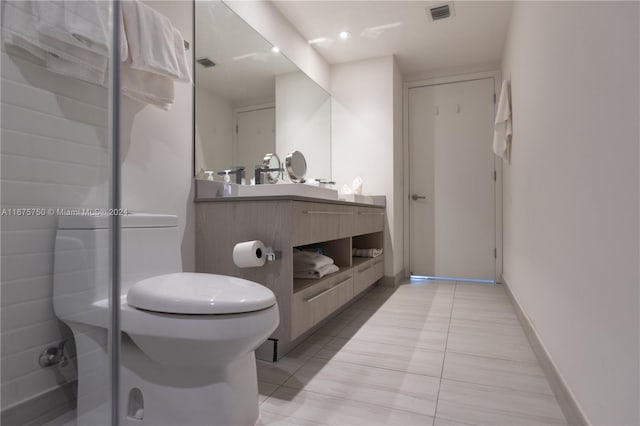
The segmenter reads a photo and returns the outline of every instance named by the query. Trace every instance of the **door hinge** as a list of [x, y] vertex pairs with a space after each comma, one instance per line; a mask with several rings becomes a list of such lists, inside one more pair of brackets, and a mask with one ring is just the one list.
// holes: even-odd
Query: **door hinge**
[[236, 134], [238, 134], [239, 130], [239, 128], [238, 124], [236, 124], [235, 129]]
[[497, 98], [497, 97], [495, 93], [493, 95], [493, 102], [495, 106]]
[[497, 248], [494, 248], [494, 258], [497, 259]]
[[493, 178], [494, 182], [497, 181], [497, 172], [495, 169], [493, 173]]

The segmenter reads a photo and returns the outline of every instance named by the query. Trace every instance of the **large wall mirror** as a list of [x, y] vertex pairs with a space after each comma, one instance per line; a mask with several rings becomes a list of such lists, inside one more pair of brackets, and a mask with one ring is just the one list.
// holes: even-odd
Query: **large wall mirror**
[[304, 154], [308, 165], [307, 178], [331, 179], [331, 128], [330, 95], [305, 74], [220, 0], [195, 1], [195, 111], [194, 148], [196, 177], [205, 177], [205, 171], [217, 172], [244, 165], [248, 184], [256, 165], [262, 164], [265, 153], [276, 153], [283, 161], [287, 154], [297, 150]]

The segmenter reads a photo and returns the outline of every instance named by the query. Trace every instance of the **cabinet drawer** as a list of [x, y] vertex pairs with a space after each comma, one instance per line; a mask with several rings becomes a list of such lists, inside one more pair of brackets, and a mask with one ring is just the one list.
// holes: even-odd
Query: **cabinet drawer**
[[354, 275], [354, 294], [358, 294], [366, 289], [378, 280], [384, 276], [384, 260], [383, 256], [379, 256], [356, 267]]
[[354, 207], [354, 235], [359, 235], [377, 232], [384, 230], [385, 213], [385, 209], [382, 208]]
[[291, 338], [294, 339], [328, 316], [352, 298], [354, 294], [354, 283], [352, 271], [347, 272], [323, 281], [299, 292], [293, 294], [291, 310]]
[[333, 204], [302, 202], [294, 202], [292, 216], [292, 245], [296, 246], [337, 239], [351, 236], [353, 231], [354, 215], [354, 210], [352, 206]]

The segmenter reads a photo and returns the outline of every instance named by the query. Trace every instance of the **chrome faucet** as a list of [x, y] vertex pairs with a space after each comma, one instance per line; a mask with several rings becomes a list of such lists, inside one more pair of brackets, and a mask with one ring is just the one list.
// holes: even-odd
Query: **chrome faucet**
[[280, 167], [281, 168], [270, 168], [263, 165], [256, 165], [255, 168], [255, 183], [256, 185], [263, 184], [262, 177], [263, 173], [274, 172], [284, 172], [284, 168]]
[[217, 173], [219, 175], [223, 176], [227, 174], [230, 175], [235, 175], [235, 183], [238, 184], [242, 184], [242, 180], [245, 179], [245, 167], [243, 166], [237, 166], [230, 169], [224, 170]]

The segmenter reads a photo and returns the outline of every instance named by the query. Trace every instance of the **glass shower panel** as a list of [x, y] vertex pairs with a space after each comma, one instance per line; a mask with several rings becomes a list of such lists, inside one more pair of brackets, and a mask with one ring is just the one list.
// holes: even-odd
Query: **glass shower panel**
[[117, 322], [112, 323], [111, 298], [113, 269], [112, 252], [116, 220], [104, 215], [113, 204], [118, 172], [112, 161], [117, 150], [117, 122], [111, 118], [117, 111], [112, 102], [115, 92], [110, 67], [114, 62], [113, 29], [118, 27], [113, 1], [2, 1], [2, 7], [0, 185], [1, 221], [1, 405], [3, 425], [42, 424], [112, 425], [112, 393], [117, 375], [112, 373], [112, 334], [118, 337]]

